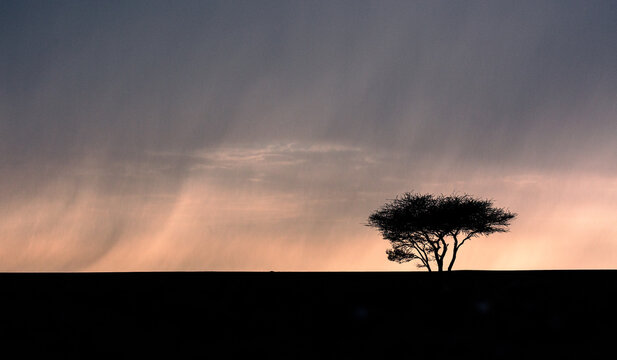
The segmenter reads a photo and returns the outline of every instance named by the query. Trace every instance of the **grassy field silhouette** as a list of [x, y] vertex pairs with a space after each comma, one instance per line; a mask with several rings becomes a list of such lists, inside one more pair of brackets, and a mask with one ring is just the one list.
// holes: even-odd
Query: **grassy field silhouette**
[[34, 274], [12, 273], [0, 274], [3, 316], [1, 331], [5, 344], [18, 347], [23, 354], [39, 354], [83, 357], [98, 354], [123, 358], [148, 355], [206, 357], [216, 351], [232, 356], [264, 355], [271, 357], [327, 356], [337, 358], [376, 357], [406, 355], [417, 357], [439, 358], [466, 355], [492, 357], [523, 356], [530, 353], [548, 356], [568, 356], [593, 353], [611, 345], [612, 332], [604, 330], [616, 321], [617, 271], [456, 271], [451, 273], [396, 272], [304, 273], [280, 272], [47, 273]]

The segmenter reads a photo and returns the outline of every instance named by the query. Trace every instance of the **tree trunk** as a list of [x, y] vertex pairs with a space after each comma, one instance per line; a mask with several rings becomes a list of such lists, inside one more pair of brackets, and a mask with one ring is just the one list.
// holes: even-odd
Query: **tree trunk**
[[448, 271], [451, 271], [453, 267], [454, 263], [455, 262], [458, 249], [456, 246], [455, 246], [453, 250], [452, 257], [452, 258], [448, 267]]

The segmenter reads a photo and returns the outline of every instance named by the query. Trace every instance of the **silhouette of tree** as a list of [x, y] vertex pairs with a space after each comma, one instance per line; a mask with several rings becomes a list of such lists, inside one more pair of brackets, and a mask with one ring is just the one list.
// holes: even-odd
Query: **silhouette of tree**
[[393, 248], [386, 251], [389, 260], [401, 263], [420, 259], [419, 268], [425, 267], [432, 272], [431, 262], [436, 262], [438, 271], [443, 271], [445, 259], [449, 249], [452, 249], [450, 260], [446, 270], [451, 271], [461, 246], [469, 240], [475, 237], [500, 232], [506, 232], [511, 220], [515, 218], [516, 214], [500, 208], [495, 208], [491, 200], [478, 199], [468, 195], [435, 196], [430, 194], [419, 194], [407, 192], [386, 204], [369, 216], [367, 226], [378, 228], [384, 239], [389, 240]]

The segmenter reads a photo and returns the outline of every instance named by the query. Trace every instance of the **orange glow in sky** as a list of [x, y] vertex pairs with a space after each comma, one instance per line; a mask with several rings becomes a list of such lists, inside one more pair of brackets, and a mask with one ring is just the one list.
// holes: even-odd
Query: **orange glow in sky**
[[[319, 150], [289, 147], [274, 151], [272, 147], [260, 149], [227, 150], [206, 168], [198, 165], [173, 196], [103, 196], [90, 184], [77, 190], [65, 188], [61, 183], [48, 189], [38, 197], [3, 210], [2, 227], [1, 269], [7, 271], [109, 271], [121, 269], [127, 271], [156, 270], [416, 270], [413, 264], [400, 265], [386, 261], [385, 249], [389, 246], [374, 229], [363, 226], [369, 213], [390, 198], [413, 187], [402, 179], [394, 184], [380, 184], [389, 191], [379, 192], [380, 185], [362, 190], [359, 183], [373, 171], [374, 162], [367, 161], [359, 149], [334, 148], [325, 146]], [[505, 207], [520, 214], [512, 223], [510, 232], [473, 240], [465, 245], [456, 265], [456, 269], [514, 269], [609, 268], [617, 261], [613, 215], [617, 210], [617, 182], [614, 178], [570, 175], [520, 175], [470, 174], [458, 181], [459, 174], [444, 171], [416, 187], [415, 191], [437, 193], [466, 192], [494, 199], [496, 206]], [[316, 151], [347, 153], [338, 165], [327, 161], [311, 165], [304, 160]], [[320, 189], [301, 169], [314, 166], [308, 173], [323, 167], [322, 176], [327, 176], [328, 186]], [[212, 175], [214, 167], [224, 176], [228, 173], [243, 173], [248, 166], [253, 169], [249, 176], [227, 183]], [[267, 185], [283, 175], [295, 179], [284, 187]]]

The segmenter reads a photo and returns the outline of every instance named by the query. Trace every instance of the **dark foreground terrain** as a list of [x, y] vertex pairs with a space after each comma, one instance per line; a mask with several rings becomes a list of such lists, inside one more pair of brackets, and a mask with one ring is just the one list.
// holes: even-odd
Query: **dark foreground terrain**
[[4, 351], [14, 348], [26, 355], [90, 358], [96, 355], [111, 358], [140, 358], [151, 355], [173, 358], [278, 357], [344, 358], [401, 356], [405, 358], [448, 358], [466, 355], [485, 358], [544, 356], [550, 358], [591, 357], [613, 349], [617, 343], [617, 271], [552, 271], [464, 272], [431, 273], [150, 273], [0, 274], [0, 302], [2, 311], [0, 334]]

